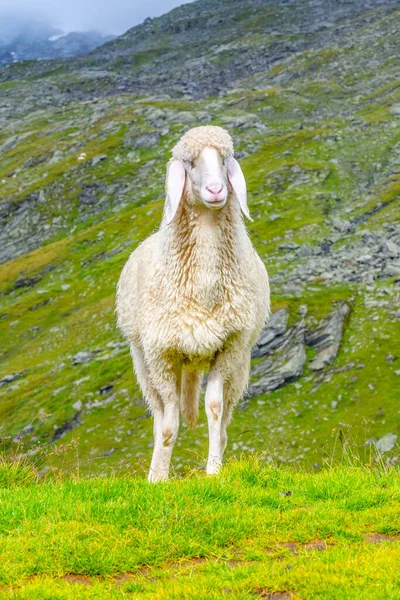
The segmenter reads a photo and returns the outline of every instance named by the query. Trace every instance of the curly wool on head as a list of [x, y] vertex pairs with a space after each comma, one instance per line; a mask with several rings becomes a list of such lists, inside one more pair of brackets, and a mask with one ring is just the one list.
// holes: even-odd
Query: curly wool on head
[[172, 150], [172, 155], [174, 159], [181, 160], [187, 160], [192, 161], [196, 159], [204, 147], [208, 146], [214, 148], [220, 153], [222, 157], [226, 158], [234, 155], [233, 141], [228, 131], [218, 126], [202, 126], [193, 128], [186, 132]]

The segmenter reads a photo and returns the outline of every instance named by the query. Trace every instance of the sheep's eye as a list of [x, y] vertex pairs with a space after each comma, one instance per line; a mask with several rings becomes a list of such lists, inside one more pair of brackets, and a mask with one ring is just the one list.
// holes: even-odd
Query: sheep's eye
[[186, 169], [193, 169], [194, 167], [194, 163], [193, 161], [185, 160], [184, 162]]

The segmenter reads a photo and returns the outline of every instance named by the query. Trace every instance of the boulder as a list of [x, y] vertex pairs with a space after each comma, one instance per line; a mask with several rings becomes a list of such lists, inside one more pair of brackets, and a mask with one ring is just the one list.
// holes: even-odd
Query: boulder
[[338, 353], [343, 332], [343, 327], [346, 316], [350, 313], [350, 308], [346, 302], [341, 302], [336, 311], [327, 318], [323, 319], [315, 330], [306, 335], [306, 344], [316, 350], [316, 354], [309, 364], [311, 370], [318, 371], [322, 370], [327, 365], [332, 364]]
[[285, 355], [281, 364], [273, 363], [265, 374], [256, 382], [250, 385], [248, 392], [250, 397], [264, 394], [281, 387], [287, 383], [294, 381], [300, 377], [303, 371], [306, 360], [306, 354], [304, 344], [300, 342], [292, 346]]
[[100, 351], [79, 351], [73, 358], [72, 362], [74, 366], [82, 364], [89, 362], [94, 359], [95, 355]]
[[159, 141], [161, 134], [157, 131], [153, 131], [126, 138], [123, 143], [124, 146], [139, 148], [150, 148], [156, 146]]
[[286, 332], [288, 319], [289, 315], [286, 309], [280, 309], [271, 315], [270, 319], [265, 325], [257, 342], [252, 352], [252, 358], [260, 357], [268, 353], [272, 349], [280, 346], [283, 341], [282, 336]]
[[103, 154], [102, 154], [94, 156], [91, 160], [91, 166], [94, 166], [100, 162], [106, 159], [107, 159], [107, 155]]
[[392, 433], [388, 433], [375, 442], [375, 445], [378, 450], [383, 453], [387, 452], [393, 449], [396, 444], [398, 436], [397, 435]]
[[18, 379], [22, 376], [24, 372], [19, 372], [21, 373], [17, 373], [6, 375], [0, 380], [0, 387], [2, 387], [17, 380]]

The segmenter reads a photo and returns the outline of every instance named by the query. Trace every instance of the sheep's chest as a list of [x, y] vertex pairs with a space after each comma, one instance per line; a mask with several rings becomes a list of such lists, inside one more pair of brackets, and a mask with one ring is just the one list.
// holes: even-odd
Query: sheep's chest
[[147, 308], [152, 307], [146, 316], [149, 327], [158, 336], [155, 340], [157, 348], [166, 354], [170, 353], [177, 354], [184, 360], [195, 362], [212, 359], [216, 352], [220, 350], [232, 334], [237, 334], [248, 326], [251, 315], [252, 296], [255, 294], [250, 289], [247, 273], [240, 266], [228, 244], [222, 244], [216, 227], [204, 227], [199, 228], [194, 244], [185, 246], [183, 241], [179, 246], [179, 252], [164, 263], [161, 276], [155, 278], [144, 304]]
[[240, 331], [246, 326], [248, 307], [243, 300], [242, 295], [225, 288], [220, 281], [210, 277], [204, 279], [204, 286], [196, 287], [196, 293], [192, 294], [183, 293], [179, 288], [170, 293], [166, 290], [156, 298], [151, 299], [157, 306], [157, 310], [152, 311], [152, 330], [156, 332], [157, 338], [157, 346], [166, 353], [179, 354], [187, 365], [209, 361], [224, 344], [231, 335]]

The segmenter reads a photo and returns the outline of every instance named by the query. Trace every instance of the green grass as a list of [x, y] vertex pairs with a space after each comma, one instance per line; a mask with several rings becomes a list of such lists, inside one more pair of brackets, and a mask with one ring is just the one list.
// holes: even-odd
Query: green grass
[[265, 466], [256, 458], [244, 457], [239, 461], [231, 461], [217, 477], [209, 478], [197, 472], [188, 472], [185, 478], [150, 486], [142, 476], [100, 477], [89, 479], [48, 476], [46, 481], [38, 480], [24, 461], [12, 467], [6, 462], [0, 465], [0, 598], [30, 599], [115, 598], [209, 599], [227, 597], [238, 599], [279, 598], [277, 592], [288, 593], [281, 598], [334, 600], [347, 599], [396, 599], [400, 597], [400, 504], [399, 472], [372, 461], [369, 467], [337, 465], [313, 474], [287, 467]]

